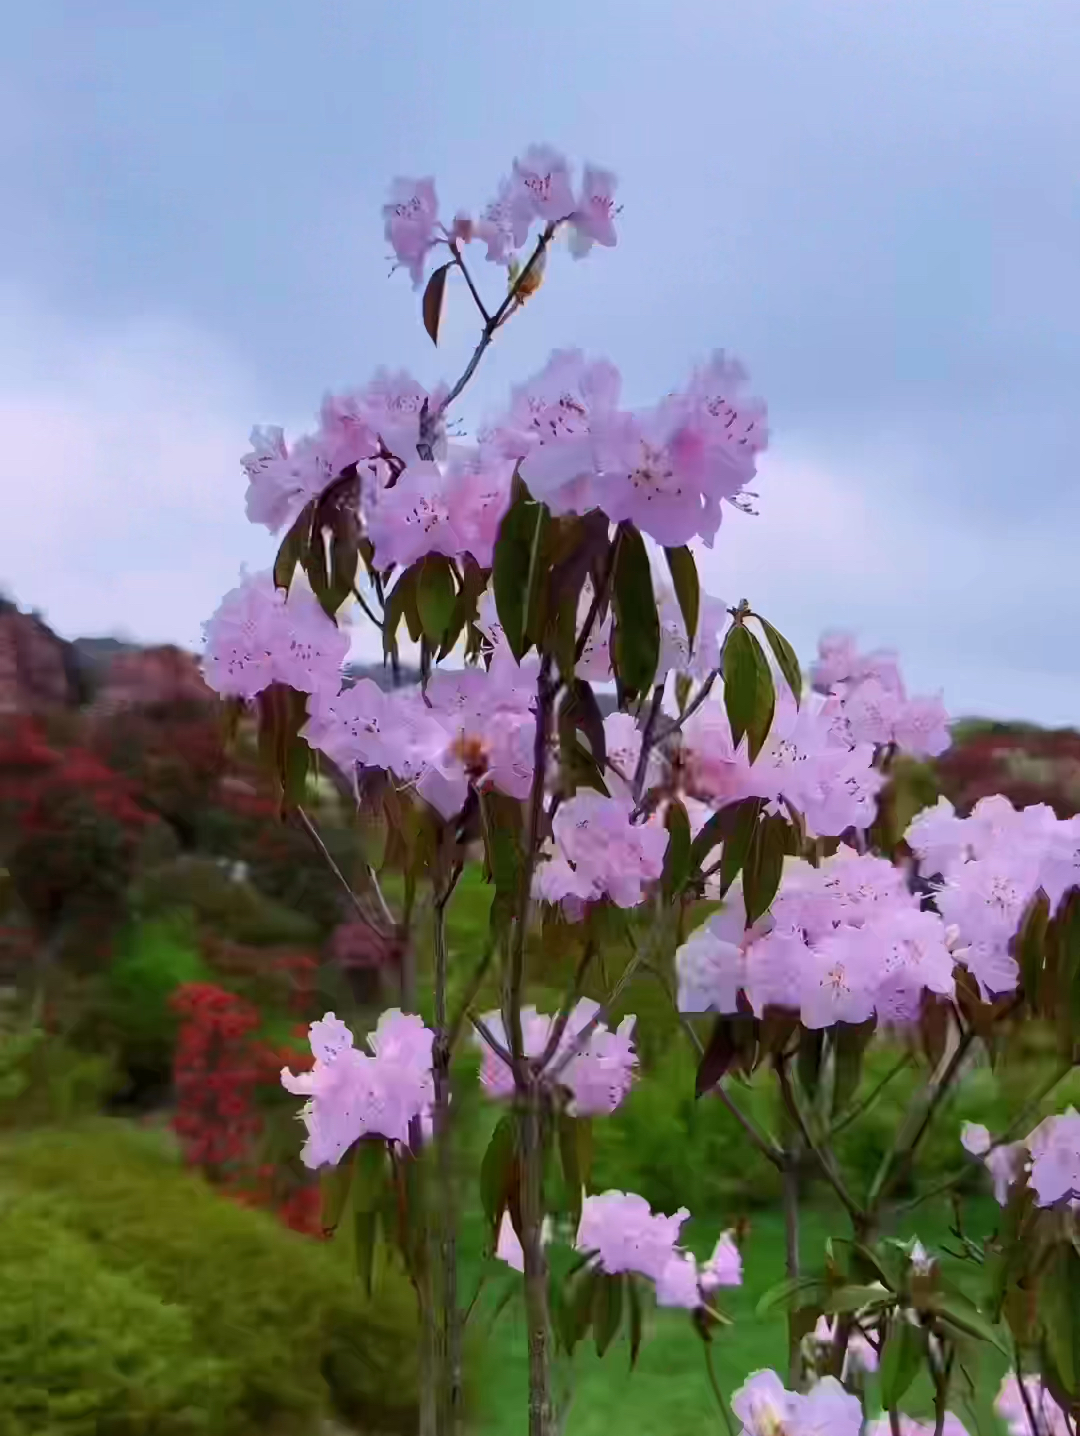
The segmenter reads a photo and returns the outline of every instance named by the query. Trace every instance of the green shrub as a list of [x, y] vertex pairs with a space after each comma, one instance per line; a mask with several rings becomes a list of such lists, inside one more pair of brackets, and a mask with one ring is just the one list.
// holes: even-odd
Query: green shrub
[[211, 976], [198, 948], [194, 922], [190, 913], [183, 910], [133, 922], [125, 933], [107, 974], [105, 1002], [108, 1026], [126, 1068], [165, 1074], [170, 1071], [178, 1019], [169, 1004], [175, 989], [185, 983], [207, 981]]
[[116, 1070], [109, 1056], [85, 1052], [56, 1035], [45, 1033], [42, 1028], [21, 1025], [0, 1029], [0, 1128], [69, 1121], [97, 1111], [116, 1086]]
[[137, 1280], [158, 1299], [185, 1310], [204, 1349], [227, 1363], [237, 1388], [228, 1436], [286, 1419], [294, 1424], [313, 1420], [330, 1396], [337, 1409], [378, 1430], [407, 1430], [415, 1420], [415, 1316], [411, 1291], [402, 1281], [388, 1280], [370, 1305], [363, 1300], [354, 1274], [337, 1244], [325, 1245], [290, 1233], [268, 1215], [244, 1209], [220, 1197], [201, 1180], [182, 1171], [159, 1139], [123, 1124], [100, 1120], [67, 1131], [27, 1135], [6, 1144], [1, 1178], [42, 1216], [90, 1245], [108, 1269]]
[[144, 874], [134, 900], [141, 917], [152, 918], [184, 909], [191, 911], [198, 924], [231, 941], [252, 946], [285, 946], [308, 947], [318, 943], [320, 932], [317, 922], [268, 897], [248, 881], [236, 881], [215, 859], [186, 855]]
[[223, 1430], [223, 1415], [235, 1401], [235, 1380], [227, 1363], [208, 1354], [196, 1334], [189, 1310], [168, 1304], [130, 1275], [105, 1268], [95, 1247], [34, 1209], [32, 1199], [0, 1205], [0, 1292], [0, 1436], [191, 1436]]

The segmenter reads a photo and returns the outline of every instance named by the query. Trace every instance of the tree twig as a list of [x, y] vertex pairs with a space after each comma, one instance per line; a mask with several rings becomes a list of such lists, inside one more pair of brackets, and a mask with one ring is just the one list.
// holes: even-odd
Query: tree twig
[[854, 1223], [860, 1223], [864, 1216], [862, 1210], [849, 1193], [830, 1153], [816, 1143], [803, 1114], [792, 1085], [788, 1068], [788, 1059], [781, 1055], [775, 1064], [778, 1079], [785, 1106], [798, 1128], [807, 1147], [814, 1156], [822, 1172], [852, 1219]]

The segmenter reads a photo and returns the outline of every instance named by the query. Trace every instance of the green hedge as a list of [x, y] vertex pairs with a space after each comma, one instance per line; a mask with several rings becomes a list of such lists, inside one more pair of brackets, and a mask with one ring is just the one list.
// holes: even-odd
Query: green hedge
[[[134, 1313], [139, 1300], [151, 1311], [167, 1311], [176, 1390], [198, 1384], [206, 1370], [216, 1373], [208, 1388], [221, 1393], [221, 1405], [206, 1411], [203, 1428], [217, 1436], [270, 1431], [283, 1424], [296, 1436], [329, 1407], [374, 1431], [408, 1431], [416, 1421], [415, 1316], [411, 1292], [403, 1281], [387, 1281], [372, 1304], [365, 1303], [341, 1248], [294, 1235], [267, 1215], [242, 1209], [181, 1169], [161, 1136], [100, 1119], [82, 1127], [11, 1138], [0, 1155], [0, 1200], [34, 1233], [46, 1228], [57, 1233], [57, 1251], [78, 1250], [83, 1263], [135, 1293], [120, 1310]], [[100, 1429], [139, 1433], [187, 1429], [141, 1423], [139, 1403], [155, 1400], [153, 1381], [144, 1392], [138, 1372], [154, 1372], [155, 1326], [119, 1317], [101, 1339], [122, 1352], [124, 1335], [137, 1348], [145, 1329], [148, 1351], [124, 1360], [134, 1373], [130, 1423]], [[5, 1219], [3, 1245], [27, 1305], [21, 1313], [6, 1312], [7, 1321], [31, 1323], [39, 1245], [13, 1242]], [[82, 1291], [95, 1303], [108, 1285], [83, 1281], [74, 1271], [67, 1289], [74, 1324], [93, 1320], [82, 1308]], [[12, 1436], [51, 1431], [53, 1427], [11, 1425]], [[184, 1358], [187, 1330], [197, 1342]], [[63, 1392], [62, 1374], [52, 1375], [59, 1394]], [[11, 1401], [30, 1398], [18, 1387]], [[2, 1304], [11, 1308], [6, 1279]]]

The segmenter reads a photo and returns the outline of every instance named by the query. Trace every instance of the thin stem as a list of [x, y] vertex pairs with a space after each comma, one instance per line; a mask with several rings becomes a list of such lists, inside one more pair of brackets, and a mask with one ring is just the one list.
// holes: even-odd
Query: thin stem
[[896, 1408], [890, 1408], [888, 1413], [891, 1436], [902, 1436], [902, 1431], [899, 1413]]
[[596, 945], [590, 941], [586, 946], [577, 967], [574, 978], [554, 1023], [543, 1053], [535, 1064], [538, 1073], [542, 1073], [553, 1058], [563, 1037], [572, 1010], [581, 993], [584, 981], [588, 968], [596, 954]]
[[555, 232], [555, 223], [550, 223], [539, 238], [532, 254], [496, 312], [486, 320], [480, 339], [463, 373], [448, 393], [440, 406], [440, 413], [445, 413], [462, 392], [475, 372], [496, 331], [518, 299], [523, 286], [541, 259]]
[[447, 993], [448, 959], [446, 935], [446, 910], [462, 871], [459, 864], [434, 904], [434, 1002], [433, 1081], [434, 1089], [433, 1124], [440, 1197], [426, 1213], [429, 1222], [434, 1214], [439, 1250], [440, 1345], [440, 1397], [445, 1409], [445, 1436], [454, 1436], [461, 1424], [463, 1386], [462, 1371], [462, 1325], [457, 1294], [457, 1249], [456, 1212], [450, 1116], [450, 1052], [447, 1023]]
[[544, 1146], [543, 1135], [542, 1090], [538, 1081], [532, 1079], [526, 1093], [521, 1125], [522, 1153], [522, 1176], [521, 1193], [525, 1299], [527, 1322], [529, 1377], [529, 1436], [554, 1436], [555, 1414], [551, 1385], [551, 1325], [548, 1304], [548, 1267], [542, 1239]]
[[710, 1387], [720, 1411], [728, 1436], [735, 1436], [735, 1431], [732, 1416], [722, 1393], [717, 1376], [712, 1356], [711, 1341], [703, 1340], [705, 1364]]
[[364, 612], [373, 624], [381, 631], [383, 630], [383, 623], [375, 614], [365, 599], [357, 586], [353, 585], [352, 591], [355, 598]]
[[918, 1146], [929, 1127], [936, 1112], [956, 1077], [972, 1045], [975, 1035], [972, 1029], [968, 1029], [961, 1036], [953, 1053], [946, 1063], [939, 1078], [931, 1083], [924, 1110], [912, 1136], [905, 1142], [907, 1124], [901, 1127], [893, 1146], [882, 1161], [871, 1188], [868, 1200], [870, 1207], [876, 1209], [891, 1186], [901, 1179], [911, 1164]]
[[655, 730], [661, 713], [665, 687], [664, 682], [658, 682], [655, 687], [648, 715], [642, 736], [641, 747], [633, 782], [633, 795], [635, 804], [639, 802], [648, 768], [648, 762], [651, 751], [655, 743]]
[[780, 1057], [775, 1066], [782, 1095], [789, 1114], [795, 1122], [807, 1147], [813, 1154], [822, 1172], [856, 1225], [863, 1220], [864, 1214], [847, 1189], [836, 1167], [831, 1153], [820, 1147], [814, 1140], [797, 1099], [791, 1082], [787, 1057]]
[[1032, 1436], [1042, 1436], [1042, 1429], [1038, 1421], [1024, 1378], [1019, 1343], [1014, 1341], [1014, 1358], [1019, 1389]]
[[450, 1024], [447, 1036], [448, 1047], [452, 1053], [456, 1046], [465, 1024], [469, 1019], [469, 1010], [479, 991], [487, 974], [494, 956], [495, 944], [489, 940], [470, 978], [456, 1016]]
[[571, 1061], [581, 1053], [600, 1024], [605, 1021], [608, 1014], [623, 992], [642, 962], [640, 955], [635, 951], [605, 1001], [588, 1022], [575, 1037], [567, 1051], [561, 1055], [548, 1076], [551, 1081], [556, 1081]]
[[513, 1054], [499, 1042], [485, 1022], [481, 1018], [469, 1013], [469, 1020], [478, 1034], [490, 1049], [504, 1062], [512, 1069], [515, 1065]]
[[[785, 1233], [785, 1263], [787, 1280], [794, 1285], [799, 1280], [801, 1268], [800, 1263], [799, 1206], [800, 1189], [799, 1151], [797, 1143], [794, 1139], [785, 1154], [782, 1172], [782, 1190]], [[802, 1374], [800, 1340], [793, 1317], [789, 1318], [789, 1385], [794, 1390], [800, 1389]]]
[[[774, 1166], [780, 1169], [785, 1158], [780, 1147], [765, 1134], [739, 1106], [721, 1082], [713, 1090], [718, 1098], [736, 1120], [757, 1150]], [[696, 1031], [686, 1015], [679, 1010], [676, 997], [663, 973], [649, 963], [643, 963], [644, 968], [659, 982], [670, 1002], [683, 1030], [699, 1056], [704, 1055], [704, 1047]]]
[[[378, 927], [378, 922], [372, 922], [372, 915], [362, 904], [333, 857], [311, 819], [303, 807], [298, 805], [295, 810], [300, 822], [343, 889], [357, 914], [368, 925]], [[370, 864], [364, 861], [362, 865], [366, 880], [379, 907], [379, 914], [383, 923], [390, 933], [397, 932], [397, 927], [392, 912], [387, 903], [376, 875]]]
[[905, 1053], [901, 1058], [873, 1088], [867, 1096], [851, 1108], [833, 1123], [830, 1132], [830, 1137], [834, 1137], [844, 1130], [872, 1106], [885, 1088], [899, 1073], [909, 1066], [912, 1059], [910, 1053]]
[[619, 526], [616, 531], [610, 552], [609, 559], [603, 578], [595, 593], [575, 647], [575, 661], [580, 662], [586, 648], [594, 626], [600, 611], [609, 598], [617, 559], [622, 540], [623, 529]]
[[667, 735], [680, 731], [691, 716], [698, 711], [710, 694], [715, 683], [720, 674], [720, 669], [716, 668], [709, 673], [703, 682], [698, 692], [681, 715], [668, 730]]
[[449, 245], [453, 261], [463, 274], [473, 299], [486, 326], [491, 323], [491, 317], [486, 308], [461, 254], [456, 240], [450, 240]]

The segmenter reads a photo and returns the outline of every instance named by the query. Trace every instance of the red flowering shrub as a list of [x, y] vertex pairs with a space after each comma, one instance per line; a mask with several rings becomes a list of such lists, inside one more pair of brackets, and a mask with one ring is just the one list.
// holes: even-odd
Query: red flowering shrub
[[312, 1062], [310, 1051], [268, 1043], [257, 1036], [262, 1016], [253, 1004], [211, 983], [184, 984], [174, 995], [173, 1005], [181, 1019], [174, 1069], [176, 1108], [172, 1123], [187, 1161], [239, 1202], [275, 1211], [286, 1224], [309, 1235], [320, 1235], [318, 1187], [286, 1165], [266, 1160], [268, 1132], [267, 1111], [280, 1089], [280, 1073], [283, 1065], [302, 1070]]

